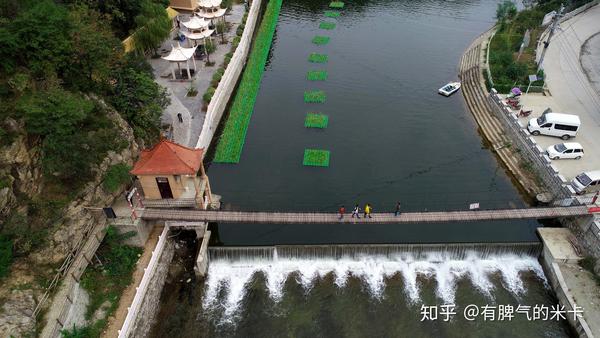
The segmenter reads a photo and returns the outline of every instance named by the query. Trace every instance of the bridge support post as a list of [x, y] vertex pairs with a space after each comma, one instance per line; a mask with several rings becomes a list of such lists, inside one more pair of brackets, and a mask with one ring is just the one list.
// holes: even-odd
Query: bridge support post
[[209, 262], [208, 257], [208, 245], [211, 235], [211, 231], [206, 230], [204, 233], [194, 269], [196, 276], [202, 278], [206, 277]]

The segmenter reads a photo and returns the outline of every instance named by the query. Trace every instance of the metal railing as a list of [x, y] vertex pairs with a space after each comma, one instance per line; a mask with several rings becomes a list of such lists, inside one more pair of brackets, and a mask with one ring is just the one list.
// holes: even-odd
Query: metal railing
[[543, 184], [548, 191], [552, 193], [555, 199], [567, 199], [573, 196], [574, 192], [565, 178], [561, 175], [556, 167], [551, 164], [550, 158], [546, 155], [544, 151], [530, 135], [528, 131], [522, 127], [518, 120], [517, 116], [502, 100], [495, 89], [492, 89], [489, 96], [489, 100], [495, 114], [504, 126], [504, 130], [508, 133], [510, 138], [513, 142], [510, 146], [517, 150], [523, 158], [531, 164], [531, 168]]

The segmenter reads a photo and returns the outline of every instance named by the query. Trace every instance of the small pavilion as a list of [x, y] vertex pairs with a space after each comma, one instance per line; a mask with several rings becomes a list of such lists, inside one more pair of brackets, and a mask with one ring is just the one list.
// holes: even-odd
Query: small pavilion
[[196, 10], [196, 15], [206, 19], [212, 20], [217, 18], [224, 17], [226, 10], [220, 7], [222, 0], [198, 0], [198, 6], [199, 6]]
[[168, 200], [178, 202], [189, 202], [190, 206], [201, 206], [205, 208], [212, 200], [209, 181], [202, 163], [204, 153], [204, 149], [194, 149], [183, 146], [165, 139], [161, 141], [151, 148], [142, 151], [139, 159], [135, 164], [130, 173], [138, 177], [147, 204], [152, 204], [152, 200]]
[[[181, 68], [180, 63], [185, 61], [187, 71], [188, 79], [191, 79], [191, 74], [189, 62], [190, 58], [192, 60], [193, 68], [196, 73], [197, 68], [194, 56], [197, 47], [196, 46], [189, 48], [182, 47], [178, 42], [177, 46], [172, 46], [172, 49], [168, 55], [161, 58], [175, 64], [176, 62], [179, 73], [183, 79], [183, 73], [181, 72]], [[177, 79], [174, 68], [172, 66], [171, 69], [173, 79]]]
[[182, 32], [186, 37], [189, 41], [194, 41], [194, 46], [196, 46], [198, 40], [204, 40], [212, 35], [214, 31], [213, 29], [209, 29], [209, 22], [203, 18], [198, 16], [192, 16], [189, 21], [180, 23], [187, 29]]

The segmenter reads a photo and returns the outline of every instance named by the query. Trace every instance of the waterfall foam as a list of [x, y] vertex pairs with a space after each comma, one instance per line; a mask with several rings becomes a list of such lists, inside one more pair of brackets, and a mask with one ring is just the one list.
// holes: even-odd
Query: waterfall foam
[[[291, 275], [295, 276], [296, 280], [308, 294], [314, 285], [314, 281], [329, 274], [334, 274], [334, 282], [340, 289], [345, 286], [349, 277], [353, 276], [362, 280], [372, 297], [379, 299], [384, 295], [386, 280], [398, 274], [403, 278], [405, 294], [412, 303], [420, 303], [420, 287], [419, 279], [433, 279], [436, 283], [436, 295], [445, 303], [455, 302], [456, 284], [459, 280], [466, 278], [484, 295], [493, 300], [494, 285], [490, 280], [491, 274], [499, 274], [504, 288], [518, 297], [527, 291], [520, 277], [521, 272], [531, 271], [545, 283], [545, 277], [536, 255], [530, 255], [531, 248], [523, 253], [521, 245], [516, 252], [504, 249], [498, 254], [488, 250], [482, 253], [474, 250], [448, 251], [437, 250], [427, 253], [421, 249], [415, 255], [406, 250], [392, 252], [386, 247], [386, 254], [365, 254], [372, 249], [359, 248], [355, 254], [324, 256], [315, 256], [315, 248], [308, 249], [309, 255], [300, 254], [299, 248], [250, 248], [237, 248], [228, 252], [222, 248], [212, 249], [203, 304], [204, 309], [223, 308], [223, 320], [232, 322], [246, 293], [246, 286], [258, 272], [264, 274], [269, 295], [276, 303], [282, 299], [284, 284]], [[341, 251], [350, 252], [347, 247]], [[244, 254], [240, 253], [244, 250], [248, 251]]]

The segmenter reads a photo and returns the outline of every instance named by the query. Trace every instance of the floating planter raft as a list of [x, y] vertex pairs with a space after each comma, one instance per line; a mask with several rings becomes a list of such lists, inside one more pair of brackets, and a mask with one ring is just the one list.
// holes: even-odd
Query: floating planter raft
[[326, 98], [326, 95], [324, 91], [320, 90], [315, 90], [313, 91], [305, 91], [304, 94], [304, 102], [309, 103], [321, 103], [325, 102]]
[[344, 2], [338, 1], [334, 1], [329, 4], [330, 9], [331, 8], [333, 8], [340, 9], [344, 7]]
[[340, 16], [341, 14], [341, 12], [339, 11], [335, 11], [327, 10], [329, 11], [325, 11], [324, 14], [327, 17], [332, 18], [336, 18]]
[[312, 40], [313, 43], [319, 45], [324, 45], [328, 43], [329, 43], [330, 38], [326, 36], [320, 36], [316, 35]]
[[326, 128], [328, 125], [328, 116], [324, 114], [320, 113], [308, 113], [305, 119], [305, 127], [310, 128]]
[[328, 76], [328, 75], [327, 71], [308, 71], [307, 75], [307, 79], [313, 81], [322, 81], [327, 80]]
[[328, 55], [324, 54], [312, 53], [309, 56], [308, 61], [314, 63], [326, 63], [328, 60]]
[[309, 149], [305, 149], [304, 154], [303, 165], [307, 166], [328, 167], [330, 160], [330, 152], [327, 150]]
[[336, 26], [336, 24], [331, 22], [327, 22], [323, 21], [325, 22], [321, 22], [319, 26], [320, 29], [331, 30], [335, 28]]

